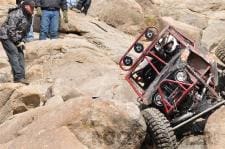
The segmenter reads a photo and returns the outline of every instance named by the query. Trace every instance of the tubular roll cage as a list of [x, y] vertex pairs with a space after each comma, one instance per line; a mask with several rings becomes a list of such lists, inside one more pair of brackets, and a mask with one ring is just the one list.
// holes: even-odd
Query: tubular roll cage
[[[167, 27], [163, 29], [160, 33], [161, 34], [156, 34], [152, 41], [151, 42], [150, 40], [148, 45], [141, 54], [134, 62], [129, 68], [125, 67], [123, 63], [123, 59], [131, 52], [134, 47], [134, 46], [145, 34], [148, 29], [148, 28], [138, 37], [130, 47], [127, 52], [123, 55], [119, 63], [120, 66], [122, 70], [127, 71], [128, 73], [125, 77], [126, 80], [130, 85], [135, 92], [139, 97], [139, 101], [147, 105], [149, 104], [149, 99], [145, 99], [144, 96], [146, 93], [147, 89], [140, 88], [137, 83], [132, 77], [132, 75], [135, 70], [138, 66], [143, 60], [146, 60], [151, 67], [156, 73], [158, 75], [160, 74], [160, 70], [157, 69], [157, 68], [148, 57], [150, 56], [158, 60], [161, 64], [166, 65], [169, 63], [156, 55], [153, 51], [153, 49], [158, 42], [160, 38], [161, 38], [166, 34], [168, 33], [174, 37], [182, 46], [187, 47], [187, 45], [189, 49], [195, 53], [197, 52], [197, 49], [194, 41], [190, 39], [186, 36], [181, 33], [171, 26], [167, 26]], [[218, 96], [214, 89], [210, 86], [206, 84], [204, 79], [202, 79], [203, 76], [210, 71], [211, 67], [209, 63], [206, 69], [202, 74], [198, 73], [196, 73], [188, 64], [185, 69], [189, 72], [188, 73], [192, 75], [192, 78], [196, 78], [191, 82], [193, 83], [186, 83], [178, 81], [167, 79], [167, 78], [161, 81], [157, 87], [156, 87], [158, 92], [162, 99], [161, 100], [164, 106], [164, 112], [168, 114], [172, 112], [176, 107], [175, 106], [181, 102], [184, 98], [194, 87], [197, 83], [198, 82], [202, 83], [215, 97], [219, 97]], [[172, 106], [172, 104], [168, 102], [162, 89], [162, 85], [166, 83], [175, 84], [182, 90], [181, 95], [177, 96], [176, 93], [176, 89], [174, 90], [170, 96], [173, 96], [175, 102]]]

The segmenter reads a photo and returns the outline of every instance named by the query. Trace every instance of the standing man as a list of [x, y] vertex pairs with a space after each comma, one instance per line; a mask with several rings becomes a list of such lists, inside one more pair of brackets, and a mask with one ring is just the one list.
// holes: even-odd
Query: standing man
[[5, 50], [9, 60], [12, 70], [14, 81], [16, 83], [22, 83], [28, 85], [29, 83], [25, 81], [25, 76], [24, 55], [23, 51], [24, 47], [24, 43], [23, 41], [25, 37], [29, 31], [32, 21], [32, 15], [34, 10], [35, 4], [33, 0], [25, 0], [22, 4], [15, 8], [9, 10], [7, 19], [6, 20], [2, 25], [0, 29], [0, 38], [2, 45]]
[[68, 23], [67, 6], [67, 0], [37, 0], [37, 11], [39, 16], [41, 16], [40, 34], [39, 39], [41, 40], [45, 40], [49, 35], [50, 39], [54, 39], [58, 38], [58, 34], [60, 18], [60, 8], [62, 9], [63, 13], [64, 22], [67, 23]]

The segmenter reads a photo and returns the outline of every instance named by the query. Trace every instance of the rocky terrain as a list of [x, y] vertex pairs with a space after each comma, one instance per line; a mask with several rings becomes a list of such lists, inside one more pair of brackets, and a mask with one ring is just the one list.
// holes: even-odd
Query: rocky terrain
[[[118, 65], [119, 59], [135, 38], [135, 36], [147, 26], [154, 25], [161, 28], [166, 24], [171, 24], [195, 40], [201, 47], [211, 50], [219, 44], [225, 36], [224, 30], [225, 18], [225, 0], [202, 0], [198, 1], [188, 0], [94, 0], [88, 16], [71, 11], [69, 13], [69, 24], [62, 24], [60, 30], [62, 33], [59, 39], [53, 40], [40, 41], [36, 40], [27, 44], [25, 49], [27, 79], [32, 83], [28, 86], [11, 83], [11, 70], [2, 46], [0, 49], [0, 149], [6, 149], [10, 148], [21, 149], [31, 149], [49, 148], [47, 149], [102, 148], [140, 148], [145, 136], [146, 126], [138, 108], [136, 101], [136, 96], [124, 79], [125, 73], [121, 71]], [[224, 108], [221, 108], [210, 117], [206, 127], [206, 131], [204, 136], [190, 136], [182, 141], [179, 148], [183, 149], [192, 147], [197, 149], [210, 148], [223, 148], [224, 144], [223, 140], [225, 131], [223, 125], [225, 120], [223, 116]], [[13, 1], [0, 1], [0, 23], [5, 17], [7, 12], [7, 8], [12, 7]], [[36, 16], [34, 25], [37, 32], [38, 30], [38, 19]], [[38, 38], [38, 32], [35, 37]]]

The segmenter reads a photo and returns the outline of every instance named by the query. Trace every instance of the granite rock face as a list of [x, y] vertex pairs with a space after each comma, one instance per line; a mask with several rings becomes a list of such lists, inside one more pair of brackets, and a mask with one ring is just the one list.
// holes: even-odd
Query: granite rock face
[[[135, 36], [147, 26], [153, 25], [158, 27], [159, 29], [166, 25], [170, 24], [208, 50], [214, 49], [218, 44], [222, 42], [225, 36], [224, 27], [225, 20], [224, 16], [225, 0], [201, 0], [197, 1], [191, 0], [118, 0], [94, 0], [87, 17], [70, 9], [69, 14], [69, 24], [61, 23], [60, 38], [55, 40], [35, 41], [26, 44], [25, 56], [26, 58], [26, 75], [31, 84], [27, 86], [11, 83], [11, 69], [4, 51], [0, 46], [0, 148], [14, 148], [37, 149], [45, 147], [50, 149], [79, 148], [83, 149], [92, 148], [139, 148], [144, 139], [146, 127], [143, 119], [137, 106], [136, 99], [137, 97], [124, 79], [125, 73], [121, 71], [118, 65], [119, 59], [122, 55], [129, 47]], [[205, 136], [192, 136], [186, 139], [180, 144], [180, 149], [192, 147], [199, 148], [223, 148], [224, 119], [223, 115], [224, 111], [222, 107], [210, 117], [206, 127], [206, 132]], [[2, 23], [6, 16], [8, 7], [14, 7], [14, 1], [0, 1], [0, 22]], [[39, 30], [39, 18], [35, 17], [34, 27], [36, 32]], [[38, 33], [35, 33], [35, 39], [38, 39]], [[219, 48], [225, 48], [222, 44]]]

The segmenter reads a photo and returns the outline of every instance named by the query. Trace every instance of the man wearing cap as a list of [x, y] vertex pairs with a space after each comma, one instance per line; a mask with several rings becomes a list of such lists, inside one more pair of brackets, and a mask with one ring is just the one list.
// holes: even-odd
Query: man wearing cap
[[[30, 42], [34, 40], [34, 36], [33, 27], [33, 21], [32, 24], [30, 30], [26, 36], [25, 40], [28, 42]], [[18, 6], [22, 4], [24, 0], [16, 0], [16, 5], [18, 5]], [[34, 2], [37, 0], [33, 0]], [[33, 20], [33, 18], [31, 19]]]
[[40, 40], [44, 40], [48, 37], [47, 36], [51, 38], [49, 39], [53, 39], [58, 38], [58, 34], [60, 18], [60, 8], [62, 9], [63, 13], [64, 22], [67, 23], [68, 23], [67, 6], [67, 0], [37, 0], [37, 11], [39, 16], [41, 16], [40, 34], [39, 38]]
[[35, 4], [33, 0], [24, 0], [24, 2], [20, 5], [15, 8], [9, 9], [8, 16], [6, 20], [2, 25], [0, 28], [0, 40], [4, 49], [5, 49], [7, 55], [11, 66], [12, 68], [13, 78], [15, 83], [20, 83], [27, 84], [29, 83], [25, 80], [25, 76], [24, 55], [23, 51], [24, 47], [24, 42], [23, 42], [25, 37], [29, 31], [32, 21], [32, 16], [34, 9]]

